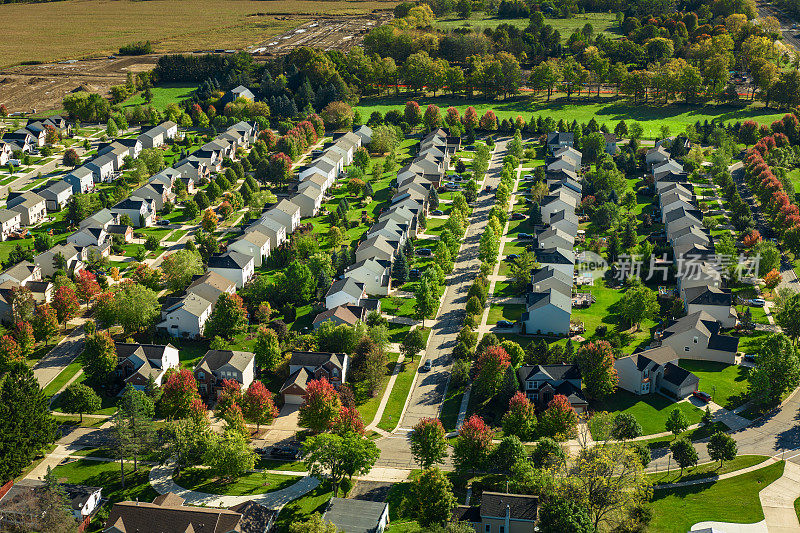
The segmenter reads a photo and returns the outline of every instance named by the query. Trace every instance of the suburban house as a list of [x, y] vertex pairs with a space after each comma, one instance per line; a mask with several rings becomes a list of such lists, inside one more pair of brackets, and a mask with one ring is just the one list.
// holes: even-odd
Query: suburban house
[[332, 185], [339, 173], [339, 169], [335, 163], [325, 158], [317, 158], [311, 162], [308, 166], [300, 170], [299, 175], [299, 179], [301, 182], [314, 175], [322, 176], [325, 180], [325, 187], [326, 189]]
[[[705, 228], [701, 226], [691, 225], [675, 231], [669, 238], [670, 244], [675, 248], [688, 245], [698, 245], [707, 246], [711, 244], [711, 239], [710, 232]], [[676, 259], [680, 256], [676, 255]]]
[[0, 241], [6, 241], [14, 233], [20, 231], [21, 227], [21, 214], [20, 212], [8, 209], [0, 209]]
[[385, 260], [371, 259], [365, 259], [347, 267], [344, 273], [345, 278], [350, 279], [358, 283], [363, 284], [365, 292], [370, 295], [374, 295], [387, 296], [391, 289], [391, 278], [390, 273], [391, 263]]
[[272, 249], [276, 248], [282, 244], [287, 238], [287, 230], [285, 225], [272, 218], [270, 213], [268, 211], [252, 224], [245, 229], [245, 233], [248, 233], [252, 231], [260, 231], [269, 236]]
[[134, 157], [132, 154], [132, 148], [116, 141], [108, 144], [98, 149], [97, 156], [100, 157], [109, 157], [113, 162], [115, 171], [120, 171], [123, 167], [127, 156]]
[[45, 187], [35, 191], [39, 196], [45, 199], [46, 207], [46, 211], [59, 211], [65, 207], [73, 195], [73, 185], [63, 179], [49, 184]]
[[93, 179], [95, 183], [102, 182], [109, 182], [117, 168], [116, 165], [117, 157], [112, 153], [108, 153], [96, 157], [84, 164], [84, 168], [91, 171], [93, 175]]
[[577, 365], [564, 363], [551, 365], [524, 365], [517, 369], [517, 375], [523, 391], [531, 402], [539, 409], [545, 409], [555, 395], [562, 395], [566, 397], [575, 411], [579, 414], [584, 413], [588, 407], [588, 403], [582, 392], [582, 380], [580, 371]]
[[568, 335], [570, 330], [570, 322], [572, 307], [572, 298], [556, 288], [549, 288], [539, 292], [529, 292], [526, 296], [526, 311], [522, 313], [520, 321], [524, 334]]
[[81, 248], [89, 246], [102, 246], [108, 239], [109, 235], [106, 230], [100, 227], [89, 227], [77, 231], [67, 236], [66, 242]]
[[365, 240], [360, 243], [356, 250], [355, 259], [358, 262], [371, 258], [393, 262], [397, 249], [397, 245], [399, 245], [399, 241], [394, 241], [395, 245], [382, 235], [376, 235]]
[[361, 125], [354, 128], [353, 132], [360, 137], [361, 141], [361, 146], [366, 146], [372, 142], [373, 132], [372, 128], [366, 125]]
[[0, 273], [0, 283], [8, 281], [12, 281], [17, 284], [23, 286], [27, 285], [31, 281], [42, 281], [42, 275], [41, 268], [34, 264], [28, 261], [22, 261]]
[[550, 216], [549, 225], [553, 228], [558, 228], [571, 235], [576, 235], [579, 224], [579, 220], [573, 209], [565, 209], [555, 213]]
[[616, 134], [612, 133], [603, 133], [605, 140], [605, 149], [604, 147], [606, 153], [613, 156], [617, 153], [618, 149], [617, 145], [618, 141]]
[[255, 372], [255, 355], [251, 352], [224, 350], [209, 350], [194, 368], [194, 374], [198, 384], [198, 389], [202, 397], [216, 401], [218, 392], [222, 388], [223, 380], [232, 380], [238, 382], [242, 390], [247, 389], [254, 380]]
[[287, 234], [293, 233], [299, 225], [301, 220], [300, 207], [289, 200], [281, 200], [276, 206], [268, 211], [272, 218], [284, 225], [286, 229]]
[[257, 503], [249, 501], [229, 509], [184, 505], [186, 500], [173, 493], [166, 493], [155, 498], [152, 503], [136, 501], [125, 501], [114, 503], [102, 533], [141, 533], [153, 531], [156, 526], [158, 533], [264, 533], [271, 530], [277, 513]]
[[561, 170], [568, 170], [574, 172], [578, 172], [580, 169], [580, 164], [570, 156], [565, 154], [558, 157], [547, 157], [545, 160], [545, 167], [546, 171], [551, 172]]
[[359, 306], [362, 300], [367, 299], [367, 292], [364, 284], [356, 281], [355, 279], [346, 276], [342, 279], [334, 281], [325, 296], [326, 309], [331, 309], [341, 305], [354, 305]]
[[338, 389], [346, 379], [349, 363], [348, 354], [340, 353], [314, 352], [304, 352], [294, 351], [291, 356], [289, 364], [289, 376], [280, 391], [286, 404], [301, 404], [306, 391], [306, 385], [308, 381], [317, 380], [324, 378]]
[[230, 90], [226, 97], [231, 99], [228, 101], [234, 101], [239, 98], [245, 98], [254, 101], [255, 97], [253, 93], [247, 88], [241, 85], [240, 85]]
[[8, 161], [13, 157], [13, 152], [10, 145], [4, 142], [0, 138], [0, 166], [4, 166], [8, 164]]
[[7, 202], [8, 209], [20, 213], [21, 217], [21, 224], [24, 226], [30, 226], [35, 225], [41, 222], [45, 219], [47, 210], [46, 207], [46, 200], [41, 196], [31, 191], [20, 193], [10, 193]]
[[156, 211], [161, 211], [167, 202], [174, 202], [176, 197], [174, 193], [172, 193], [171, 187], [168, 187], [161, 183], [151, 181], [131, 193], [131, 197], [145, 199], [143, 200], [152, 201], [154, 207]]
[[683, 171], [683, 166], [674, 160], [670, 159], [657, 165], [652, 168], [652, 173], [655, 180], [661, 180], [664, 176], [673, 175], [680, 175]]
[[573, 278], [562, 271], [553, 269], [552, 267], [545, 267], [534, 270], [532, 274], [531, 285], [532, 292], [544, 292], [550, 289], [556, 290], [566, 296], [571, 298], [572, 294]]
[[270, 255], [270, 237], [263, 231], [257, 229], [246, 233], [240, 237], [227, 245], [228, 251], [233, 251], [253, 258], [254, 267], [260, 267], [265, 259]]
[[564, 147], [574, 147], [574, 134], [571, 132], [552, 132], [547, 134], [546, 143], [548, 149], [552, 152]]
[[738, 350], [739, 338], [720, 334], [720, 323], [705, 311], [700, 311], [671, 322], [656, 338], [661, 341], [662, 345], [670, 347], [682, 358], [700, 360], [716, 361], [731, 364], [735, 364], [735, 357]]
[[[47, 251], [35, 256], [34, 262], [41, 270], [43, 277], [52, 277], [58, 269], [62, 269], [71, 274], [76, 274], [83, 269], [84, 265], [81, 252], [78, 248], [70, 244], [59, 244]], [[59, 266], [59, 258], [63, 258], [63, 265]]]
[[314, 173], [306, 176], [298, 185], [298, 192], [302, 193], [308, 190], [317, 191], [324, 195], [328, 188], [328, 179], [324, 176], [318, 173]]
[[138, 138], [143, 148], [155, 148], [160, 146], [168, 140], [176, 137], [178, 128], [177, 124], [171, 121], [167, 121], [159, 125], [143, 131]]
[[152, 226], [155, 220], [155, 201], [132, 196], [121, 201], [109, 209], [111, 213], [121, 218], [126, 215], [130, 218], [133, 227], [147, 227]]
[[[30, 479], [21, 479], [0, 496], [0, 529], [6, 530], [5, 526], [26, 524], [30, 523], [32, 508], [30, 504], [30, 495], [44, 487], [44, 481]], [[88, 526], [88, 522], [100, 507], [102, 502], [102, 488], [64, 483], [59, 485], [64, 494], [70, 512], [78, 524], [78, 531], [83, 531]]]
[[558, 228], [550, 227], [541, 231], [536, 236], [536, 247], [541, 249], [548, 248], [556, 248], [569, 249], [573, 248], [575, 236], [569, 234], [565, 231]]
[[467, 522], [475, 529], [476, 533], [533, 533], [540, 530], [537, 525], [539, 501], [537, 496], [482, 491], [480, 506], [459, 505], [452, 511], [451, 522]]
[[179, 350], [170, 344], [165, 345], [117, 343], [115, 345], [118, 358], [116, 374], [124, 383], [129, 384], [139, 390], [145, 389], [151, 379], [157, 386], [161, 386], [164, 375], [168, 369], [180, 367]]
[[579, 167], [580, 167], [582, 159], [582, 153], [573, 147], [571, 146], [564, 146], [552, 152], [553, 157], [558, 158], [562, 156], [566, 156], [570, 158], [576, 162]]
[[675, 398], [683, 399], [698, 389], [699, 378], [690, 372], [678, 366], [678, 355], [670, 346], [661, 346], [616, 359], [614, 364], [619, 380], [618, 387], [638, 395], [652, 394], [662, 390]]
[[189, 293], [182, 297], [176, 302], [161, 310], [163, 321], [157, 325], [157, 329], [164, 331], [173, 337], [198, 338], [202, 335], [204, 326], [213, 309], [214, 302], [208, 300], [194, 293]]
[[553, 194], [550, 194], [542, 198], [539, 204], [543, 222], [549, 223], [553, 214], [563, 211], [568, 210], [574, 211], [577, 205], [577, 203], [573, 197], [566, 193], [557, 193]]
[[367, 309], [361, 306], [346, 304], [329, 309], [327, 309], [316, 315], [313, 321], [313, 328], [316, 329], [321, 326], [324, 322], [331, 321], [338, 325], [342, 324], [350, 326], [353, 326], [360, 322], [365, 322], [367, 313]]
[[572, 249], [558, 248], [545, 248], [535, 250], [536, 258], [541, 267], [551, 266], [554, 270], [560, 270], [571, 277], [574, 273], [575, 255]]
[[143, 147], [140, 140], [133, 138], [119, 138], [112, 141], [99, 143], [97, 151], [98, 156], [112, 151], [116, 154], [122, 156], [123, 160], [126, 155], [134, 159], [138, 157]]
[[208, 258], [208, 270], [214, 272], [235, 283], [237, 288], [243, 287], [254, 275], [254, 257], [235, 251], [231, 250], [222, 254], [215, 254]]
[[336, 497], [330, 499], [322, 518], [331, 523], [339, 530], [349, 533], [383, 533], [389, 522], [389, 504], [385, 502], [380, 502], [357, 499], [341, 498]]
[[303, 218], [310, 218], [316, 216], [321, 207], [324, 196], [321, 190], [308, 187], [301, 192], [293, 197], [291, 201], [300, 208], [300, 216]]
[[113, 213], [109, 209], [104, 208], [80, 222], [79, 224], [79, 228], [96, 227], [107, 229], [108, 226], [115, 224], [119, 224], [119, 216]]
[[706, 287], [692, 287], [682, 291], [682, 296], [686, 313], [690, 315], [700, 311], [708, 313], [711, 317], [719, 322], [721, 327], [726, 328], [731, 328], [735, 327], [738, 320], [738, 316], [730, 289], [722, 289], [715, 287], [704, 286]]
[[669, 160], [670, 159], [670, 155], [668, 151], [662, 147], [659, 146], [648, 150], [645, 156], [645, 162], [648, 169], [652, 171], [653, 168]]
[[678, 269], [676, 278], [679, 294], [682, 294], [686, 291], [694, 287], [720, 287], [721, 283], [721, 274], [717, 268], [704, 260], [693, 260], [690, 257], [687, 261], [682, 258], [676, 258], [678, 261]]

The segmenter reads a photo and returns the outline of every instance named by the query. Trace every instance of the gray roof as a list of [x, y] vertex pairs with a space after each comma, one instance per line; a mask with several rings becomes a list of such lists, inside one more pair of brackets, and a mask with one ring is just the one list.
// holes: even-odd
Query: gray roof
[[243, 372], [254, 358], [254, 354], [251, 352], [224, 350], [208, 350], [196, 367], [198, 369], [204, 369], [210, 372], [216, 371], [221, 367], [227, 364]]
[[387, 512], [388, 504], [383, 502], [338, 498], [332, 498], [322, 518], [333, 523], [337, 528], [349, 533], [373, 533], [376, 529], [383, 514]]
[[346, 277], [342, 279], [334, 281], [326, 295], [326, 297], [340, 292], [344, 292], [350, 296], [358, 299], [362, 296], [364, 289], [364, 284], [356, 282], [355, 280], [349, 277]]
[[253, 257], [234, 251], [229, 251], [225, 253], [217, 255], [212, 255], [208, 260], [208, 267], [211, 268], [234, 269], [244, 269], [249, 263], [253, 261]]

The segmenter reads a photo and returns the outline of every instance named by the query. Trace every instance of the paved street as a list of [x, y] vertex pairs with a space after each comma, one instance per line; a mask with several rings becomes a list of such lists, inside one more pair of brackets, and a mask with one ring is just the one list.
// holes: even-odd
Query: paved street
[[35, 376], [43, 388], [59, 375], [83, 350], [84, 340], [83, 319], [77, 319], [80, 323], [79, 327], [75, 327], [65, 339], [61, 343], [56, 346], [35, 365], [33, 369]]
[[[377, 465], [399, 468], [415, 468], [407, 441], [408, 430], [423, 418], [434, 418], [438, 416], [447, 388], [452, 360], [451, 353], [463, 321], [468, 290], [478, 271], [479, 266], [478, 249], [480, 238], [488, 221], [488, 214], [495, 202], [494, 192], [481, 192], [474, 206], [472, 217], [452, 274], [449, 278], [442, 304], [432, 329], [426, 356], [432, 360], [432, 371], [417, 375], [408, 405], [399, 427], [392, 436], [381, 439], [377, 442], [382, 453]], [[483, 185], [491, 185], [494, 190], [499, 184], [503, 158], [506, 154], [508, 138], [497, 142]]]

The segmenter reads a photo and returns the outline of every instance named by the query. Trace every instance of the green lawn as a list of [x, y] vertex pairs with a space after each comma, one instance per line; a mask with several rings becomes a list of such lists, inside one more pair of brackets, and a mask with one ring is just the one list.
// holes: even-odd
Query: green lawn
[[[594, 117], [600, 125], [606, 124], [612, 131], [619, 121], [641, 121], [645, 138], [659, 137], [661, 125], [669, 126], [672, 132], [682, 132], [688, 125], [714, 119], [718, 121], [733, 122], [751, 119], [761, 124], [769, 124], [785, 115], [760, 106], [743, 108], [723, 105], [707, 105], [703, 106], [679, 104], [661, 105], [634, 104], [624, 99], [603, 98], [598, 102], [593, 99], [587, 101], [586, 97], [575, 97], [569, 103], [564, 96], [554, 95], [550, 102], [546, 102], [544, 96], [513, 99], [491, 102], [480, 100], [471, 101], [443, 96], [434, 98], [428, 97], [414, 98], [423, 108], [432, 103], [443, 109], [454, 106], [463, 114], [467, 107], [473, 105], [480, 116], [490, 109], [494, 110], [499, 120], [516, 118], [520, 114], [528, 122], [532, 116], [551, 116], [568, 121], [587, 123]], [[363, 98], [357, 107], [363, 116], [368, 116], [376, 110], [382, 113], [395, 109], [402, 112], [406, 102], [412, 97], [408, 93], [396, 97]]]
[[499, 281], [495, 283], [493, 295], [499, 297], [512, 297], [521, 296], [514, 289], [513, 283], [506, 281]]
[[82, 364], [76, 360], [71, 363], [66, 367], [48, 384], [44, 387], [43, 391], [46, 397], [54, 396], [67, 382], [81, 370]]
[[125, 500], [138, 500], [144, 502], [151, 502], [158, 495], [149, 483], [149, 468], [144, 466], [140, 465], [137, 472], [133, 472], [133, 464], [125, 464], [125, 488], [122, 488], [120, 473], [120, 464], [116, 462], [104, 462], [87, 459], [79, 459], [55, 467], [52, 471], [56, 478], [67, 483], [99, 487], [103, 488], [103, 497], [109, 499], [108, 505]]
[[275, 460], [267, 458], [261, 458], [256, 463], [256, 468], [267, 470], [274, 470], [298, 472], [304, 472], [308, 469], [302, 461], [287, 461]]
[[374, 418], [387, 385], [399, 357], [399, 353], [388, 353], [389, 362], [386, 366], [386, 372], [383, 378], [381, 386], [374, 396], [370, 395], [366, 381], [359, 381], [352, 384], [356, 401], [357, 408], [366, 426], [369, 425]]
[[403, 366], [396, 379], [378, 427], [387, 431], [391, 431], [398, 425], [400, 417], [420, 362], [421, 358], [417, 357], [413, 362], [409, 361], [402, 363]]
[[782, 475], [784, 466], [783, 461], [752, 472], [717, 482], [673, 489], [656, 490], [652, 499], [654, 515], [649, 527], [650, 531], [662, 533], [685, 533], [696, 523], [703, 521], [719, 521], [751, 524], [763, 520], [764, 516], [758, 495], [759, 491], [777, 479]]
[[703, 361], [680, 359], [679, 366], [692, 372], [700, 378], [698, 389], [713, 395], [714, 402], [728, 409], [734, 409], [747, 401], [746, 395], [748, 386], [747, 377], [749, 371], [746, 367], [709, 361]]
[[[324, 483], [298, 499], [286, 504], [281, 510], [275, 522], [275, 531], [278, 533], [287, 533], [289, 528], [292, 524], [306, 520], [312, 514], [316, 512], [324, 513], [327, 504], [333, 495], [331, 489]], [[342, 496], [341, 491], [339, 496]]]
[[[150, 104], [158, 110], [163, 111], [168, 105], [190, 97], [192, 93], [197, 87], [197, 85], [173, 84], [166, 85], [152, 88], [152, 100]], [[124, 101], [121, 107], [133, 107], [139, 105], [148, 105], [141, 92]]]
[[448, 389], [440, 413], [440, 419], [446, 431], [452, 431], [456, 429], [456, 425], [458, 420], [458, 416], [463, 397], [465, 391], [465, 387], [453, 387], [451, 383]]
[[521, 304], [491, 304], [488, 315], [487, 324], [492, 325], [496, 324], [500, 320], [507, 320], [513, 322], [518, 321], [525, 310], [525, 305]]
[[254, 472], [245, 475], [229, 483], [223, 483], [207, 469], [192, 467], [183, 470], [175, 480], [180, 486], [189, 489], [213, 494], [236, 495], [247, 495], [268, 493], [288, 487], [297, 482], [300, 478], [296, 476]]
[[640, 442], [647, 444], [652, 449], [668, 447], [671, 442], [677, 437], [684, 437], [693, 442], [709, 438], [710, 436], [719, 431], [726, 432], [730, 430], [728, 426], [722, 422], [718, 421], [711, 424], [705, 425], [701, 425], [695, 428], [683, 432], [676, 436], [672, 434], [665, 436], [642, 440]]
[[[550, 25], [561, 34], [562, 41], [566, 42], [572, 32], [581, 28], [589, 22], [593, 27], [595, 35], [602, 32], [615, 34], [609, 37], [615, 37], [619, 35], [618, 27], [614, 15], [607, 13], [588, 13], [576, 15], [568, 19], [546, 19], [544, 23]], [[508, 24], [523, 30], [530, 24], [529, 18], [503, 19], [486, 15], [482, 12], [476, 12], [467, 20], [454, 15], [435, 20], [434, 27], [445, 30], [453, 30], [457, 28], [469, 27], [480, 32], [487, 28], [495, 29], [502, 24]]]
[[402, 317], [414, 318], [414, 310], [415, 298], [406, 298], [399, 296], [381, 298], [381, 311], [387, 314]]
[[668, 473], [666, 472], [652, 473], [647, 475], [654, 485], [664, 484], [668, 484], [693, 480], [719, 475], [743, 469], [759, 464], [769, 458], [767, 456], [759, 455], [741, 455], [730, 461], [724, 462], [721, 467], [718, 462], [704, 463], [691, 468], [684, 469], [682, 477], [680, 468], [675, 468]]
[[618, 413], [623, 412], [631, 414], [635, 417], [642, 427], [643, 435], [649, 435], [666, 431], [665, 422], [670, 412], [677, 407], [684, 413], [690, 425], [699, 422], [703, 412], [688, 402], [676, 403], [658, 394], [638, 396], [619, 388], [614, 394], [603, 401], [591, 406], [597, 411], [607, 411], [611, 413]]

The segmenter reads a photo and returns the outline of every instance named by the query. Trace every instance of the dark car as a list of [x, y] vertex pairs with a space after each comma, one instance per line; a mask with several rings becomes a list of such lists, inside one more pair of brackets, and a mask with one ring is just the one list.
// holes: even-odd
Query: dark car
[[514, 326], [513, 322], [506, 320], [499, 320], [496, 325], [498, 328], [505, 329], [509, 329], [514, 327]]
[[526, 218], [525, 214], [519, 212], [515, 212], [511, 214], [510, 219], [513, 220], [523, 220]]
[[430, 359], [428, 359], [423, 363], [422, 367], [422, 371], [430, 371], [432, 367], [432, 364]]
[[272, 448], [270, 455], [275, 458], [294, 460], [302, 458], [302, 452], [297, 448], [285, 446], [277, 446]]
[[271, 454], [270, 453], [270, 449], [266, 447], [263, 447], [259, 448], [255, 448], [253, 452], [257, 454], [262, 456]]
[[432, 210], [431, 215], [436, 216], [440, 216], [444, 215], [444, 212], [441, 210], [437, 209], [433, 211]]
[[409, 277], [413, 279], [415, 279], [419, 277], [420, 275], [420, 270], [416, 268], [414, 268], [409, 271]]
[[430, 248], [420, 248], [416, 250], [416, 255], [424, 257], [428, 257], [432, 256], [432, 252]]
[[517, 254], [510, 254], [504, 259], [507, 261], [513, 261], [519, 258], [519, 255]]
[[705, 392], [697, 390], [692, 393], [694, 397], [706, 403], [710, 402], [712, 399], [711, 395]]
[[754, 354], [745, 354], [743, 358], [744, 361], [747, 362], [752, 363], [756, 363], [756, 355]]
[[492, 186], [490, 185], [486, 185], [485, 189], [486, 191], [490, 191], [493, 190]]
[[170, 225], [170, 221], [165, 219], [160, 219], [162, 220], [158, 220], [157, 223], [160, 226], [166, 226]]
[[519, 233], [518, 236], [519, 239], [531, 239], [533, 236], [531, 234], [525, 233]]

